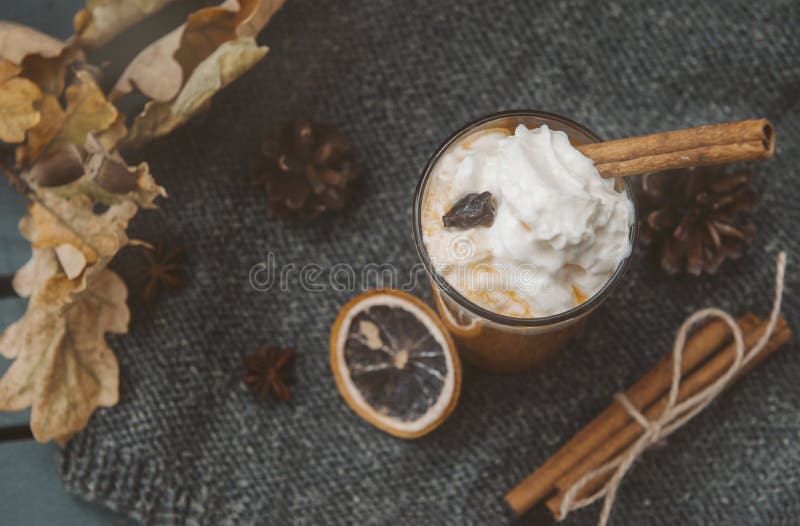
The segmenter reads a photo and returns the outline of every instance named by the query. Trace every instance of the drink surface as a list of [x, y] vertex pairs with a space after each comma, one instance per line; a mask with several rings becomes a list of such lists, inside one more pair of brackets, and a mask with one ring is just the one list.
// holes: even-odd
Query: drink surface
[[[496, 313], [523, 318], [533, 318], [557, 314], [571, 309], [602, 289], [631, 250], [629, 232], [633, 217], [633, 207], [626, 193], [615, 189], [615, 180], [601, 177], [593, 163], [572, 145], [566, 133], [552, 130], [545, 125], [531, 130], [521, 124], [514, 129], [488, 128], [466, 136], [450, 147], [440, 158], [434, 168], [423, 199], [421, 223], [425, 248], [438, 273], [470, 301]], [[445, 227], [442, 218], [464, 195], [490, 192], [494, 215], [494, 222], [469, 228]]]

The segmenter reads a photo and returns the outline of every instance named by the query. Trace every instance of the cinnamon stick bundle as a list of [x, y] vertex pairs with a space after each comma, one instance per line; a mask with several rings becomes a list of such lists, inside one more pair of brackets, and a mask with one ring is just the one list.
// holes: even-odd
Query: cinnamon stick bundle
[[[547, 501], [547, 506], [557, 519], [564, 493], [587, 473], [601, 465], [631, 445], [642, 434], [642, 428], [616, 401], [579, 432], [564, 446], [538, 469], [506, 495], [506, 501], [519, 516], [553, 493], [558, 493]], [[735, 357], [734, 343], [727, 344], [731, 337], [726, 325], [717, 319], [698, 329], [687, 341], [680, 370], [684, 378], [679, 391], [679, 400], [684, 400], [712, 383], [729, 368]], [[629, 399], [649, 420], [659, 415], [666, 405], [673, 372], [672, 352], [624, 393]], [[767, 347], [749, 363], [742, 373], [759, 363], [788, 340], [791, 334], [785, 320], [780, 317]], [[752, 346], [763, 333], [767, 324], [749, 312], [737, 321], [745, 337], [746, 348]], [[586, 485], [580, 497], [586, 496], [602, 486], [607, 480], [601, 477]]]
[[[506, 495], [506, 500], [513, 510], [520, 515], [548, 496], [555, 487], [555, 482], [584, 457], [631, 421], [630, 415], [618, 404], [613, 403], [580, 431], [540, 467]], [[721, 320], [715, 320], [698, 329], [688, 340], [682, 362], [681, 372], [684, 374], [693, 369], [716, 351], [731, 338], [729, 330]], [[636, 407], [646, 407], [659, 398], [670, 386], [673, 367], [673, 359], [671, 354], [657, 363], [654, 367], [624, 393]], [[739, 327], [744, 331], [753, 327], [757, 321], [756, 316], [748, 313], [738, 320]]]
[[605, 177], [627, 176], [686, 167], [722, 164], [734, 162], [768, 159], [774, 155], [776, 134], [773, 125], [766, 119], [750, 120], [716, 125], [712, 125], [577, 146], [579, 150], [594, 161], [599, 172]]
[[[558, 479], [556, 486], [560, 492], [547, 501], [547, 506], [555, 518], [559, 519], [561, 504], [564, 494], [568, 490], [587, 473], [600, 466], [631, 445], [642, 434], [643, 429], [639, 423], [632, 421], [607, 441]], [[715, 381], [731, 366], [735, 359], [735, 344], [731, 343], [706, 363], [691, 374], [681, 383], [678, 394], [678, 402], [683, 401], [697, 393]], [[768, 346], [741, 370], [736, 379], [760, 363], [790, 339], [791, 333], [784, 318], [779, 318]], [[764, 333], [769, 321], [764, 321], [753, 327], [743, 328], [745, 348], [751, 348]], [[647, 419], [655, 419], [662, 413], [668, 402], [666, 393], [643, 413]], [[612, 476], [610, 472], [606, 477], [599, 477], [586, 484], [578, 496], [579, 499], [594, 493]]]

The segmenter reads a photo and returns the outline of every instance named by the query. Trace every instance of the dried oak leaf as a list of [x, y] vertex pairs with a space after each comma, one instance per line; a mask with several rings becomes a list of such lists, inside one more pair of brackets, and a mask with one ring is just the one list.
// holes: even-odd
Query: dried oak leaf
[[15, 360], [0, 382], [0, 410], [17, 410], [32, 407], [30, 426], [35, 439], [40, 442], [52, 440], [63, 443], [85, 426], [96, 408], [114, 406], [118, 400], [118, 364], [115, 356], [105, 341], [105, 333], [127, 333], [130, 314], [126, 304], [127, 290], [122, 280], [110, 270], [104, 268], [94, 278], [87, 288], [60, 312], [29, 307], [25, 316], [10, 326], [0, 338], [0, 353]]
[[[32, 296], [45, 287], [46, 283], [52, 278], [58, 274], [62, 269], [54, 249], [49, 247], [44, 249], [33, 249], [31, 258], [15, 274], [12, 282], [12, 286], [17, 295], [23, 298], [27, 298]], [[71, 275], [74, 279], [75, 274]]]
[[74, 82], [65, 90], [66, 109], [62, 109], [58, 99], [51, 95], [44, 95], [40, 108], [42, 118], [39, 124], [30, 129], [28, 143], [17, 148], [17, 163], [22, 166], [28, 165], [40, 157], [46, 156], [70, 144], [83, 147], [89, 133], [95, 134], [106, 149], [111, 150], [121, 135], [120, 125], [125, 128], [119, 113], [113, 104], [108, 101], [90, 74], [84, 71], [78, 71]]
[[178, 49], [174, 53], [174, 57], [180, 65], [183, 73], [182, 78], [187, 80], [196, 67], [200, 64], [225, 42], [248, 37], [255, 37], [282, 5], [284, 0], [227, 0], [221, 6], [202, 9], [188, 16]]
[[185, 85], [196, 68], [210, 57], [223, 43], [248, 37], [255, 37], [285, 0], [227, 0], [219, 6], [205, 8], [188, 15], [186, 23], [172, 31], [146, 48], [131, 62], [118, 80], [111, 93], [112, 100], [125, 95], [136, 89], [154, 101], [164, 102], [174, 99]]
[[[74, 251], [65, 253], [62, 249], [71, 245], [64, 245], [58, 248], [33, 249], [33, 254], [30, 260], [15, 274], [12, 284], [14, 289], [20, 297], [30, 297], [29, 308], [39, 311], [46, 311], [59, 312], [72, 301], [72, 294], [77, 293], [85, 289], [87, 284], [86, 278], [92, 271], [83, 272], [85, 266], [85, 259], [80, 256], [74, 256]], [[59, 256], [59, 251], [63, 256]]]
[[58, 132], [64, 120], [64, 113], [56, 96], [48, 95], [44, 95], [39, 106], [39, 113], [41, 117], [38, 123], [29, 130], [27, 143], [18, 147], [15, 152], [17, 165], [24, 166], [28, 164], [39, 155], [49, 142]]
[[16, 64], [20, 64], [27, 55], [36, 54], [46, 58], [58, 56], [66, 45], [64, 42], [32, 28], [23, 25], [5, 21], [0, 21], [0, 56]]
[[35, 105], [42, 97], [41, 91], [32, 81], [18, 76], [21, 71], [19, 67], [7, 60], [0, 58], [0, 140], [9, 143], [18, 143], [25, 140], [26, 132], [40, 122], [41, 116]]
[[188, 120], [194, 115], [207, 108], [213, 95], [239, 77], [266, 54], [267, 48], [258, 46], [252, 37], [225, 42], [196, 68], [174, 100], [167, 102], [151, 101], [146, 104], [142, 113], [135, 118], [125, 143], [131, 145], [138, 145], [156, 137], [165, 135]]
[[[114, 204], [101, 214], [94, 213], [92, 200], [87, 195], [77, 195], [67, 198], [48, 193], [41, 193], [29, 206], [29, 214], [22, 218], [19, 228], [25, 238], [30, 241], [34, 250], [32, 258], [18, 271], [13, 284], [18, 294], [24, 297], [31, 296], [31, 306], [48, 310], [60, 307], [70, 302], [69, 295], [84, 290], [91, 274], [99, 272], [128, 241], [125, 229], [138, 208], [131, 200], [124, 200]], [[54, 255], [59, 264], [56, 268], [51, 263]]]
[[84, 60], [84, 55], [74, 42], [64, 42], [26, 26], [9, 22], [0, 22], [0, 57], [9, 61], [21, 67], [21, 76], [29, 79], [36, 83], [43, 92], [58, 96], [63, 91], [67, 68], [72, 63]]
[[74, 18], [74, 27], [75, 33], [81, 43], [92, 46], [101, 46], [129, 27], [135, 24], [149, 15], [154, 13], [174, 0], [87, 0], [87, 7], [77, 12]]
[[16, 359], [0, 382], [0, 410], [17, 410], [32, 405], [31, 428], [38, 441], [56, 440], [62, 442], [84, 427], [95, 407], [115, 405], [117, 399], [118, 369], [116, 359], [104, 340], [104, 332], [126, 333], [129, 320], [129, 312], [126, 305], [127, 289], [118, 276], [106, 268], [107, 263], [128, 240], [124, 230], [137, 209], [135, 203], [127, 199], [114, 204], [101, 214], [94, 213], [92, 200], [86, 195], [77, 195], [67, 198], [48, 192], [41, 192], [29, 206], [29, 214], [20, 221], [20, 231], [32, 244], [33, 256], [14, 276], [13, 287], [20, 296], [30, 298], [26, 314], [0, 336], [0, 354]]
[[37, 84], [44, 93], [56, 96], [60, 96], [64, 89], [68, 68], [71, 64], [83, 61], [83, 54], [78, 48], [67, 46], [57, 57], [47, 58], [37, 54], [28, 55], [22, 62], [22, 75]]
[[172, 31], [151, 44], [139, 53], [126, 68], [112, 89], [110, 95], [111, 100], [116, 100], [136, 89], [150, 99], [164, 101], [172, 99], [179, 92], [182, 82], [181, 69], [172, 56], [179, 44], [183, 26]]

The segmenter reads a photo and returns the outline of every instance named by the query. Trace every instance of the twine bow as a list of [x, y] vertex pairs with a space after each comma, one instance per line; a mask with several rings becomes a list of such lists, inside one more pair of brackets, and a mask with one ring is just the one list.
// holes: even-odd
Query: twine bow
[[[560, 516], [562, 520], [572, 511], [587, 506], [604, 496], [604, 505], [598, 522], [599, 526], [606, 526], [621, 481], [636, 460], [650, 447], [660, 442], [689, 421], [715, 399], [750, 361], [764, 349], [773, 331], [779, 315], [784, 285], [785, 253], [781, 252], [777, 257], [774, 299], [766, 331], [751, 349], [745, 350], [743, 334], [731, 315], [717, 308], [707, 308], [697, 311], [684, 321], [677, 334], [673, 348], [673, 376], [667, 403], [662, 413], [655, 419], [649, 420], [630, 401], [623, 393], [616, 393], [615, 398], [622, 406], [644, 429], [642, 435], [627, 449], [605, 464], [587, 473], [566, 492], [561, 503]], [[689, 330], [697, 323], [710, 318], [719, 318], [731, 328], [735, 344], [735, 359], [726, 372], [709, 386], [692, 396], [678, 403], [678, 398], [681, 379], [681, 364]], [[597, 492], [578, 501], [577, 497], [585, 485], [596, 478], [604, 476], [613, 471], [613, 476]]]

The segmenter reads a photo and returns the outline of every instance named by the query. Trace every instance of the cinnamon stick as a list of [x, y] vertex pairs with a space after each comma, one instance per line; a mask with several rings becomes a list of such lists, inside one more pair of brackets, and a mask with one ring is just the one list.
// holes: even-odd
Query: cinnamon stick
[[756, 141], [742, 143], [708, 146], [631, 159], [622, 161], [605, 163], [595, 166], [603, 177], [616, 177], [633, 175], [698, 166], [716, 165], [736, 162], [768, 159], [772, 157], [773, 151], [767, 150], [761, 142]]
[[[561, 477], [555, 484], [561, 491], [547, 501], [547, 505], [554, 517], [558, 519], [564, 494], [570, 487], [587, 473], [609, 461], [621, 452], [632, 446], [634, 442], [643, 433], [643, 429], [635, 420], [631, 422]], [[682, 401], [695, 394], [717, 380], [731, 365], [735, 358], [735, 344], [732, 343], [683, 380], [679, 388], [678, 401]], [[745, 366], [734, 379], [737, 379], [760, 363], [790, 339], [791, 332], [784, 318], [779, 318], [774, 331], [766, 347]], [[746, 348], [753, 346], [763, 334], [769, 322], [765, 321], [745, 332], [744, 342]], [[609, 473], [606, 477], [598, 477], [586, 484], [578, 496], [579, 500], [601, 488], [613, 474]], [[668, 402], [668, 392], [643, 413], [647, 419], [657, 418], [663, 411]]]
[[604, 177], [619, 177], [693, 166], [701, 166], [771, 158], [774, 154], [776, 134], [773, 125], [766, 119], [751, 120], [692, 128], [598, 143], [581, 145], [577, 147], [583, 154], [594, 160], [598, 170]]
[[630, 138], [626, 138], [598, 143], [580, 145], [579, 149], [598, 164], [627, 160], [632, 158], [650, 156], [680, 150], [685, 150], [707, 146], [755, 141], [762, 141], [769, 137], [774, 138], [774, 131], [768, 119], [750, 120], [713, 125], [709, 125]]
[[[555, 482], [582, 459], [628, 423], [632, 421], [630, 416], [618, 403], [613, 403], [579, 432], [541, 466], [507, 494], [505, 498], [509, 505], [519, 516], [551, 493], [555, 487]], [[688, 340], [683, 357], [681, 370], [684, 375], [704, 361], [730, 339], [730, 331], [722, 321], [715, 320], [699, 328]], [[634, 405], [641, 408], [646, 407], [659, 398], [670, 387], [673, 364], [671, 355], [664, 358], [624, 393]], [[759, 319], [749, 312], [737, 321], [741, 329], [748, 330], [755, 326]]]

